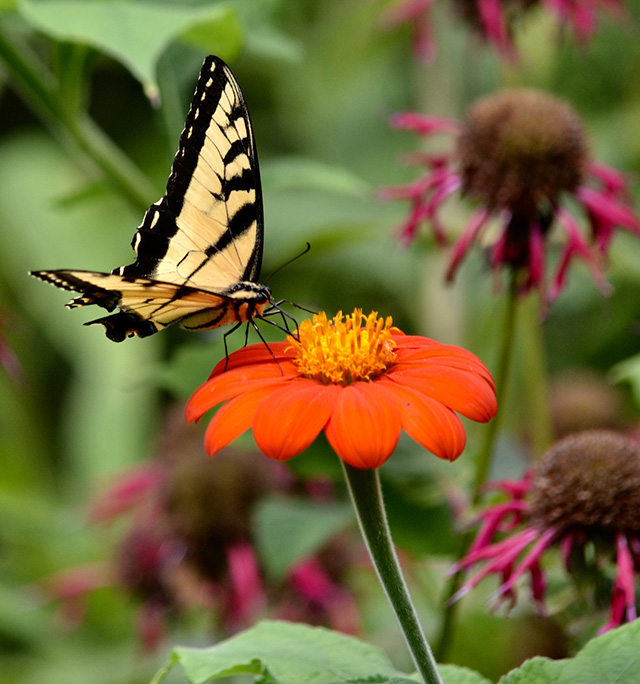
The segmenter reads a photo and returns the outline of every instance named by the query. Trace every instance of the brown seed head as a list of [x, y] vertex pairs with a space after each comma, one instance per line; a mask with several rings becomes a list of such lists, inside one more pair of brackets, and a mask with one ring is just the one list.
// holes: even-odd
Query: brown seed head
[[478, 100], [465, 117], [457, 145], [457, 150], [463, 183], [463, 192], [478, 199], [491, 209], [506, 208], [519, 215], [535, 216], [543, 203], [556, 207], [560, 193], [573, 191], [581, 181], [587, 159], [587, 146], [581, 122], [571, 107], [561, 100], [534, 90], [507, 90]]
[[543, 528], [556, 527], [560, 534], [571, 531], [588, 529], [593, 532], [610, 532], [618, 530], [640, 533], [640, 447], [620, 433], [594, 430], [568, 436], [556, 443], [535, 466], [530, 498], [530, 514], [533, 523]]

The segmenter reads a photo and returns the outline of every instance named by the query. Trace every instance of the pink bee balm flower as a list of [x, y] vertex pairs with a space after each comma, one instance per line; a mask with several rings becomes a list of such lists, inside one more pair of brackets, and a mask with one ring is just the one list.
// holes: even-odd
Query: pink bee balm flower
[[[604, 10], [618, 19], [622, 16], [624, 7], [621, 0], [454, 0], [454, 8], [457, 15], [504, 59], [513, 62], [517, 57], [513, 39], [513, 24], [531, 9], [539, 5], [555, 16], [559, 25], [568, 26], [579, 42], [586, 42], [597, 30], [598, 11]], [[395, 0], [383, 12], [383, 23], [390, 27], [409, 23], [413, 31], [414, 55], [419, 62], [428, 63], [433, 60], [436, 50], [431, 28], [431, 9], [436, 0]]]
[[[636, 619], [635, 579], [640, 571], [640, 447], [620, 433], [594, 430], [570, 435], [557, 442], [521, 481], [495, 483], [492, 487], [505, 493], [508, 499], [485, 508], [477, 518], [480, 527], [475, 539], [464, 558], [454, 567], [452, 571], [478, 569], [462, 586], [452, 600], [458, 600], [488, 575], [497, 574], [501, 583], [493, 598], [499, 603], [508, 599], [512, 606], [516, 599], [516, 585], [522, 576], [528, 575], [532, 597], [543, 613], [546, 588], [542, 557], [553, 545], [560, 548], [567, 572], [578, 575], [586, 569], [585, 577], [593, 582], [613, 555], [615, 559], [615, 578], [610, 596], [609, 618], [601, 632]], [[588, 547], [595, 551], [595, 558], [584, 552]]]
[[[383, 199], [402, 199], [410, 202], [410, 212], [400, 231], [400, 240], [406, 244], [413, 242], [422, 223], [430, 224], [439, 245], [447, 242], [439, 213], [446, 199], [457, 192], [476, 201], [478, 205], [452, 249], [446, 276], [451, 281], [471, 247], [493, 222], [498, 224], [500, 233], [489, 249], [489, 265], [495, 272], [505, 267], [516, 274], [520, 291], [524, 293], [534, 288], [546, 293], [548, 301], [554, 300], [564, 287], [569, 266], [576, 257], [586, 263], [598, 287], [605, 293], [610, 289], [603, 272], [603, 266], [615, 230], [620, 229], [640, 235], [640, 221], [631, 206], [624, 177], [619, 172], [590, 158], [582, 124], [572, 108], [563, 101], [534, 90], [506, 90], [478, 100], [461, 121], [401, 112], [392, 118], [392, 126], [425, 136], [440, 133], [452, 134], [456, 140], [453, 149], [438, 154], [426, 153], [415, 156], [415, 160], [426, 169], [424, 174], [407, 185], [382, 189]], [[547, 250], [552, 234], [563, 236], [563, 244], [550, 288], [545, 283]], [[567, 199], [572, 199], [572, 209], [568, 207]]]

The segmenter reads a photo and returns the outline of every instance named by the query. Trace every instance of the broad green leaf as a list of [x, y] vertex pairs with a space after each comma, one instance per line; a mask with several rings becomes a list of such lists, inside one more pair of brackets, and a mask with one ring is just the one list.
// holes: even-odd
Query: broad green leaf
[[158, 58], [172, 41], [181, 37], [188, 42], [227, 59], [232, 58], [239, 51], [243, 32], [236, 14], [229, 3], [218, 3], [207, 6], [173, 5], [128, 2], [124, 0], [103, 1], [79, 0], [51, 0], [47, 2], [34, 2], [30, 0], [21, 0], [19, 6], [22, 15], [37, 29], [56, 39], [89, 45], [108, 54], [125, 65], [143, 85], [149, 97], [157, 99], [158, 91], [155, 71]]
[[[202, 684], [210, 679], [241, 674], [251, 674], [259, 684], [413, 684], [418, 678], [397, 671], [381, 650], [357, 639], [322, 628], [279, 621], [265, 621], [246, 631], [207, 649], [177, 648], [172, 655], [172, 660], [153, 682], [159, 682], [173, 665], [180, 663], [190, 684]], [[469, 670], [452, 666], [443, 666], [442, 673], [446, 684], [489, 684], [487, 680]]]
[[593, 639], [572, 659], [555, 660], [539, 657], [530, 660], [500, 679], [500, 684], [638, 684], [640, 668], [640, 621], [637, 620], [629, 624], [608, 632], [602, 636]]
[[438, 665], [439, 671], [445, 683], [446, 684], [492, 684], [491, 681], [482, 676], [478, 673], [467, 668], [454, 665], [444, 664], [446, 665]]
[[306, 500], [282, 499], [267, 499], [258, 506], [255, 515], [255, 528], [258, 548], [268, 574], [277, 579], [282, 579], [295, 562], [319, 550], [329, 539], [355, 520], [353, 512], [349, 505], [327, 504], [318, 504]]
[[207, 53], [223, 57], [228, 60], [238, 53], [243, 38], [243, 28], [230, 8], [217, 13], [212, 19], [200, 21], [186, 29], [180, 36], [180, 40], [203, 50]]

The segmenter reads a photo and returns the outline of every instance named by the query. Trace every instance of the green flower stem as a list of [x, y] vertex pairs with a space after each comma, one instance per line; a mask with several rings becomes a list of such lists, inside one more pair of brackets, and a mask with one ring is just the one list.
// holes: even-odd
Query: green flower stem
[[530, 429], [531, 447], [534, 458], [538, 458], [549, 448], [553, 441], [553, 428], [551, 418], [548, 382], [548, 376], [546, 366], [545, 347], [538, 303], [532, 296], [524, 305], [519, 324], [522, 354], [524, 392], [527, 399], [528, 423]]
[[35, 113], [47, 126], [80, 149], [105, 175], [122, 194], [138, 209], [148, 207], [158, 193], [147, 178], [123, 152], [114, 144], [85, 112], [77, 109], [62, 93], [60, 85], [52, 74], [27, 45], [10, 36], [7, 31], [0, 30], [0, 58], [8, 68], [13, 81]]
[[[497, 369], [494, 375], [498, 408], [498, 413], [488, 425], [484, 433], [484, 440], [476, 460], [476, 470], [472, 498], [472, 504], [477, 504], [484, 484], [489, 473], [501, 416], [501, 409], [505, 401], [513, 353], [518, 303], [518, 280], [516, 274], [511, 274], [502, 330], [502, 340]], [[442, 623], [435, 647], [436, 656], [440, 661], [445, 660], [452, 641], [458, 603], [450, 603], [451, 599], [459, 590], [464, 573], [460, 571], [451, 577], [445, 588], [445, 605]], [[464, 556], [473, 538], [473, 533], [467, 532], [461, 536], [458, 560]]]
[[515, 338], [516, 316], [518, 305], [518, 279], [516, 275], [512, 273], [507, 297], [504, 321], [502, 328], [502, 339], [497, 369], [494, 375], [498, 410], [497, 414], [489, 424], [484, 432], [484, 440], [476, 460], [476, 470], [474, 482], [472, 502], [477, 503], [483, 486], [489, 473], [502, 413], [501, 409], [505, 403]]
[[444, 684], [437, 669], [436, 663], [417, 616], [395, 550], [385, 512], [378, 472], [374, 469], [360, 470], [343, 462], [342, 466], [361, 531], [380, 581], [394, 611], [416, 666], [425, 684]]

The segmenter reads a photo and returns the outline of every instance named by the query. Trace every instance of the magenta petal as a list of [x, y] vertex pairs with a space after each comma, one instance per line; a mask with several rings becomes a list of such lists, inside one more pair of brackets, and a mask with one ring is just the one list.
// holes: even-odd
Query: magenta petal
[[560, 293], [564, 286], [568, 269], [574, 255], [578, 255], [586, 263], [597, 286], [603, 295], [610, 294], [612, 287], [606, 279], [602, 266], [599, 251], [593, 250], [581, 233], [578, 224], [568, 211], [560, 209], [557, 216], [560, 223], [566, 232], [568, 240], [559, 261], [554, 279], [549, 295], [549, 301], [553, 301]]
[[420, 114], [416, 112], [400, 112], [391, 116], [390, 121], [391, 125], [395, 128], [405, 130], [409, 130], [422, 135], [428, 135], [434, 133], [458, 133], [460, 129], [461, 125], [457, 120], [444, 117], [439, 117]]
[[544, 276], [545, 262], [545, 248], [543, 235], [539, 224], [536, 222], [531, 230], [529, 240], [529, 271], [530, 283], [535, 287], [539, 288], [542, 282]]
[[478, 533], [474, 541], [470, 547], [468, 553], [474, 552], [481, 548], [485, 547], [490, 541], [507, 516], [515, 514], [516, 520], [520, 518], [520, 513], [526, 508], [526, 504], [521, 501], [510, 501], [491, 507], [480, 516], [484, 519], [484, 523]]
[[429, 11], [425, 11], [414, 20], [413, 31], [413, 36], [414, 54], [418, 62], [425, 65], [430, 65], [434, 60], [436, 56], [436, 49]]
[[307, 601], [312, 601], [320, 605], [329, 604], [334, 597], [335, 594], [339, 592], [339, 588], [331, 579], [325, 571], [319, 561], [315, 557], [298, 564], [290, 573], [289, 578], [296, 591]]
[[[511, 598], [512, 606], [515, 600], [515, 593], [513, 587], [513, 564], [521, 552], [541, 534], [537, 528], [525, 528], [520, 532], [494, 545], [467, 554], [452, 570], [457, 571], [470, 566], [481, 560], [488, 560], [484, 567], [463, 584], [461, 588], [452, 598], [449, 603], [455, 602], [488, 575], [494, 573], [499, 573], [502, 577], [502, 583], [498, 591], [494, 594], [494, 598], [501, 601], [508, 597]], [[530, 551], [524, 562], [532, 556]], [[521, 574], [518, 567], [517, 573]]]
[[252, 617], [266, 606], [266, 598], [263, 587], [257, 559], [251, 545], [247, 542], [238, 542], [229, 546], [226, 551], [229, 580], [231, 587], [231, 593], [228, 617], [231, 621], [231, 627], [237, 627], [249, 622]]
[[460, 238], [457, 240], [452, 249], [452, 253], [446, 273], [446, 279], [450, 281], [454, 278], [455, 274], [460, 263], [466, 254], [469, 248], [476, 238], [489, 217], [491, 213], [486, 209], [476, 210], [471, 217]]
[[635, 214], [630, 207], [617, 203], [613, 199], [602, 193], [585, 187], [579, 187], [575, 193], [578, 198], [587, 208], [592, 213], [600, 220], [613, 226], [619, 226], [640, 234], [640, 222]]
[[627, 189], [627, 183], [623, 174], [614, 168], [599, 162], [594, 161], [590, 161], [587, 166], [588, 172], [600, 180], [605, 186], [606, 190], [614, 194], [619, 194]]
[[[546, 529], [511, 575], [508, 581], [503, 584], [500, 591], [509, 590], [524, 573], [535, 565], [539, 565], [540, 558], [544, 552], [552, 542], [557, 530], [553, 528]], [[540, 601], [543, 595], [539, 593], [541, 588], [540, 586], [532, 586], [534, 593], [534, 598]], [[544, 591], [544, 587], [542, 587], [542, 592]], [[535, 595], [537, 590], [538, 596]]]
[[500, 54], [505, 58], [512, 61], [515, 59], [515, 51], [509, 36], [501, 5], [500, 0], [477, 0], [477, 6], [485, 33], [488, 40], [493, 43]]

